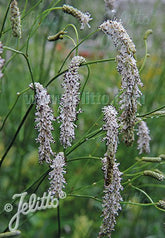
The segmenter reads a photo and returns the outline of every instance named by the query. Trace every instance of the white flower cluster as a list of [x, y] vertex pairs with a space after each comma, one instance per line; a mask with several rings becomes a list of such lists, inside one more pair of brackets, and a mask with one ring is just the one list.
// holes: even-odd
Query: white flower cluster
[[[35, 83], [35, 88], [36, 92], [35, 96], [36, 102], [36, 107], [37, 113], [36, 111], [35, 116], [36, 128], [38, 129], [39, 135], [38, 133], [38, 138], [35, 140], [40, 144], [39, 147], [39, 162], [42, 163], [45, 161], [48, 163], [51, 163], [51, 155], [54, 156], [54, 154], [51, 148], [51, 143], [55, 143], [51, 131], [53, 130], [52, 121], [56, 121], [53, 115], [53, 112], [49, 105], [51, 101], [50, 96], [40, 83]], [[33, 89], [33, 83], [28, 86]]]
[[138, 100], [141, 95], [141, 91], [139, 90], [139, 86], [143, 86], [143, 85], [140, 79], [138, 70], [136, 65], [136, 61], [133, 56], [136, 51], [134, 44], [120, 22], [108, 20], [108, 21], [103, 23], [100, 27], [105, 33], [111, 36], [115, 46], [119, 52], [116, 59], [117, 59], [118, 66], [117, 68], [122, 77], [122, 81], [121, 85], [122, 91], [120, 98], [121, 99], [119, 103], [121, 105], [120, 109], [122, 110], [121, 119], [121, 123], [123, 135], [123, 138], [126, 144], [129, 145], [134, 141], [134, 124], [135, 126], [137, 108]]
[[21, 37], [21, 15], [19, 10], [17, 1], [15, 0], [13, 0], [10, 5], [10, 9], [11, 15], [10, 19], [12, 27], [12, 32], [14, 37], [22, 38]]
[[87, 12], [84, 13], [77, 9], [69, 5], [63, 5], [62, 9], [64, 12], [69, 14], [73, 16], [79, 20], [81, 24], [81, 28], [79, 29], [84, 29], [85, 25], [87, 25], [90, 29], [90, 26], [88, 22], [93, 19], [89, 16], [92, 16]]
[[105, 125], [103, 125], [103, 130], [106, 130], [107, 133], [105, 138], [103, 139], [106, 140], [107, 150], [107, 155], [114, 159], [117, 148], [118, 138], [118, 127], [117, 118], [117, 113], [115, 109], [115, 108], [111, 107], [113, 106], [108, 105], [110, 106], [105, 106], [103, 109]]
[[1, 55], [3, 52], [3, 46], [1, 42], [0, 43], [0, 80], [3, 76], [2, 71], [1, 71], [4, 65], [5, 61], [2, 57], [1, 59]]
[[[119, 164], [115, 162], [114, 163], [112, 173], [112, 179], [111, 183], [107, 186], [108, 185], [104, 185], [104, 192], [103, 205], [102, 203], [103, 209], [103, 222], [100, 228], [99, 237], [106, 237], [104, 236], [111, 238], [111, 233], [114, 229], [116, 222], [116, 218], [118, 215], [118, 211], [121, 210], [121, 206], [120, 203], [122, 200], [122, 198], [120, 192], [123, 188], [121, 184], [121, 177], [122, 173], [119, 171], [118, 166]], [[108, 162], [107, 157], [106, 157], [102, 159], [103, 165], [103, 169], [106, 177], [107, 172], [105, 168], [109, 167], [108, 166], [107, 164]]]
[[103, 139], [106, 139], [107, 151], [104, 158], [102, 160], [103, 166], [102, 168], [104, 172], [104, 190], [103, 205], [102, 203], [103, 208], [103, 212], [102, 214], [103, 218], [103, 222], [100, 228], [99, 238], [100, 237], [111, 237], [111, 233], [114, 229], [114, 227], [116, 223], [116, 216], [118, 216], [118, 211], [121, 210], [120, 201], [122, 201], [122, 196], [121, 198], [120, 192], [123, 188], [120, 182], [121, 182], [121, 177], [122, 173], [119, 171], [118, 166], [119, 165], [116, 161], [115, 156], [117, 148], [118, 138], [118, 132], [117, 113], [114, 107], [110, 106], [107, 106], [103, 108], [103, 109], [105, 125], [104, 125], [103, 129], [107, 131], [107, 136]]
[[55, 157], [52, 162], [50, 166], [52, 170], [49, 173], [50, 186], [49, 191], [50, 192], [52, 196], [54, 196], [58, 198], [62, 198], [64, 195], [63, 189], [65, 186], [66, 182], [64, 176], [62, 175], [66, 173], [66, 171], [64, 169], [65, 163], [64, 154], [63, 152], [59, 152]]
[[147, 126], [146, 122], [142, 121], [139, 123], [138, 130], [138, 134], [137, 132], [138, 138], [138, 142], [137, 140], [138, 146], [139, 154], [142, 154], [144, 152], [149, 153], [150, 151], [150, 141], [151, 139], [149, 133], [150, 135], [150, 132]]
[[79, 98], [80, 92], [79, 94], [80, 84], [80, 77], [78, 73], [78, 70], [81, 63], [85, 62], [84, 58], [79, 56], [75, 56], [72, 60], [70, 64], [69, 68], [64, 77], [64, 80], [62, 86], [64, 88], [64, 92], [61, 98], [59, 109], [60, 110], [59, 121], [62, 123], [60, 127], [60, 139], [61, 143], [64, 147], [65, 148], [69, 146], [71, 146], [72, 141], [75, 137], [75, 132], [74, 130], [76, 126], [74, 122], [76, 121], [78, 112], [77, 107], [79, 102]]

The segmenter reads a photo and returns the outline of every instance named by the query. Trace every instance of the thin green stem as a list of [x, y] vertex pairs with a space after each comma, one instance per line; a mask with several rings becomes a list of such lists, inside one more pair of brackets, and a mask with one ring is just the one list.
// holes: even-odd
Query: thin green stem
[[[107, 59], [101, 60], [91, 61], [84, 63], [81, 64], [80, 67], [90, 65], [90, 64], [101, 63], [110, 61], [114, 61], [115, 58], [109, 58], [111, 59]], [[47, 88], [54, 80], [68, 71], [68, 69], [67, 69], [63, 71], [58, 73], [58, 74], [51, 79], [50, 80], [46, 85]]]
[[141, 73], [146, 63], [148, 51], [147, 40], [148, 39], [144, 40], [145, 48], [145, 55], [141, 68], [140, 67], [139, 73]]
[[85, 87], [89, 79], [90, 73], [90, 69], [88, 65], [86, 65], [87, 67], [88, 72], [87, 75], [85, 82], [80, 93], [80, 101], [81, 101]]
[[143, 175], [136, 175], [138, 176], [131, 178], [133, 179], [127, 179], [129, 180], [123, 183], [122, 184], [122, 185], [126, 185], [129, 184], [137, 179]]
[[67, 159], [67, 163], [70, 162], [81, 160], [88, 159], [99, 160], [100, 162], [100, 158], [99, 157], [87, 156], [82, 156], [84, 157], [79, 157], [68, 160]]
[[157, 204], [155, 203], [154, 203], [150, 196], [143, 190], [131, 184], [129, 185], [136, 190], [137, 190], [145, 195], [149, 200], [155, 207], [156, 208], [164, 212], [165, 212], [165, 210], [160, 208], [154, 204]]
[[77, 44], [78, 45], [74, 47], [68, 54], [64, 60], [59, 70], [59, 74], [61, 72], [67, 60], [75, 49], [80, 46], [83, 42], [89, 38], [94, 34], [99, 31], [101, 30], [99, 29], [98, 29], [93, 32], [89, 34], [82, 40]]
[[122, 204], [134, 205], [141, 206], [153, 206], [157, 204], [158, 203], [142, 203], [128, 202], [123, 202], [125, 201], [121, 202], [123, 201], [119, 202]]
[[73, 38], [68, 35], [64, 35], [63, 37], [65, 37], [69, 39], [73, 42], [74, 46], [76, 46], [76, 43]]
[[40, 17], [42, 17], [41, 19], [41, 23], [44, 19], [51, 11], [61, 9], [61, 7], [54, 7], [52, 8], [47, 9], [37, 16], [36, 19], [35, 19], [30, 31], [28, 36], [26, 50], [26, 55], [28, 55], [29, 46], [29, 42], [31, 37], [35, 31], [39, 28], [40, 24], [37, 24], [37, 26], [34, 30], [34, 27], [37, 21]]
[[125, 170], [122, 172], [124, 174], [134, 167], [138, 164], [140, 163], [139, 159], [138, 161]]
[[47, 88], [55, 79], [56, 79], [60, 76], [67, 72], [68, 70], [69, 69], [65, 70], [60, 73], [59, 73], [50, 80], [46, 85]]
[[29, 16], [29, 13], [35, 9], [43, 0], [39, 0], [26, 14], [25, 13], [26, 8], [24, 8], [25, 10], [23, 12], [21, 20], [23, 20], [28, 14]]
[[22, 20], [24, 18], [27, 7], [28, 3], [28, 0], [26, 0], [25, 3], [24, 10], [23, 8], [22, 15]]
[[[5, 152], [0, 161], [0, 168], [6, 156], [14, 143], [15, 139], [16, 139], [18, 134], [24, 123], [24, 122], [26, 119], [33, 106], [33, 104], [31, 104], [24, 116], [19, 126], [18, 127], [16, 132], [11, 142]], [[72, 147], [70, 149], [67, 153], [67, 155], [69, 154], [78, 147], [85, 142], [101, 132], [102, 130], [102, 128], [99, 129], [88, 135], [84, 138], [81, 139]], [[59, 73], [49, 81], [46, 85], [47, 88], [56, 78], [57, 78], [61, 75], [65, 73], [68, 70], [64, 70], [64, 71]], [[16, 53], [22, 54], [26, 59], [27, 60], [28, 60], [27, 56], [22, 52], [5, 46], [6, 48], [7, 49], [12, 51]], [[30, 71], [31, 73], [31, 77], [32, 75], [32, 71]], [[100, 117], [97, 121], [102, 117], [100, 115]], [[31, 64], [28, 64], [28, 68], [30, 65]], [[95, 122], [94, 125], [91, 127], [95, 126]], [[91, 35], [93, 34], [90, 34], [87, 36]], [[89, 132], [91, 129], [90, 127]], [[89, 61], [88, 63], [90, 63]], [[33, 77], [32, 78], [33, 80]], [[34, 87], [35, 89], [35, 86]]]
[[131, 177], [133, 177], [139, 175], [143, 175], [143, 172], [136, 172], [138, 173], [128, 174], [124, 174], [124, 176]]
[[[64, 31], [69, 27], [71, 26], [74, 30], [76, 35], [77, 45], [78, 45], [79, 41], [79, 37], [77, 29], [74, 24], [68, 24], [64, 29]], [[76, 55], [78, 55], [78, 47], [76, 49]], [[75, 46], [76, 46], [76, 45], [75, 44]]]
[[81, 195], [71, 194], [67, 194], [67, 197], [71, 196], [69, 197], [75, 197], [84, 198], [91, 199], [95, 200], [99, 202], [101, 202], [103, 201], [93, 196], [87, 195]]
[[60, 214], [60, 199], [58, 199], [58, 203], [57, 212], [58, 226], [58, 238], [61, 238], [61, 227]]
[[[33, 193], [37, 191], [39, 187], [42, 183], [50, 171], [50, 169], [47, 170], [36, 180], [27, 188], [23, 191], [26, 192], [31, 192], [31, 190], [32, 190]], [[32, 189], [35, 185], [37, 186], [33, 189], [33, 191]]]
[[16, 50], [12, 48], [5, 46], [3, 48], [11, 51], [22, 55], [25, 59], [27, 63], [31, 78], [34, 90], [35, 88], [35, 87], [33, 75], [30, 63], [28, 58], [27, 55], [25, 55], [22, 51]]
[[16, 131], [16, 132], [13, 137], [10, 143], [2, 157], [0, 161], [0, 167], [1, 167], [4, 160], [9, 151], [13, 145], [17, 136], [19, 133], [19, 132], [23, 125], [27, 117], [33, 106], [33, 104], [31, 104], [25, 114], [21, 122]]
[[28, 90], [30, 89], [28, 88], [22, 91], [23, 92], [18, 92], [17, 95], [16, 99], [11, 108], [7, 114], [4, 120], [0, 129], [0, 132], [2, 130], [5, 124], [7, 119], [8, 119], [9, 116], [12, 112], [14, 108], [17, 103], [18, 100], [20, 96]]
[[0, 39], [3, 33], [3, 30], [5, 25], [8, 13], [10, 8], [10, 3], [11, 5], [12, 0], [10, 0], [6, 11], [2, 25], [0, 32]]
[[81, 66], [93, 64], [102, 63], [107, 62], [114, 61], [117, 59], [115, 58], [108, 58], [110, 59], [105, 59], [97, 60], [86, 62], [81, 64]]
[[165, 189], [165, 185], [161, 184], [142, 184], [144, 185], [140, 185], [140, 187], [156, 187]]
[[143, 117], [147, 116], [151, 114], [164, 108], [165, 108], [165, 105], [164, 105], [160, 107], [156, 109], [155, 109], [152, 111], [138, 116], [136, 117]]
[[82, 138], [69, 149], [66, 151], [66, 152], [67, 157], [70, 153], [76, 149], [81, 145], [92, 138], [93, 137], [101, 132], [102, 132], [102, 128], [100, 128], [98, 129], [93, 132]]

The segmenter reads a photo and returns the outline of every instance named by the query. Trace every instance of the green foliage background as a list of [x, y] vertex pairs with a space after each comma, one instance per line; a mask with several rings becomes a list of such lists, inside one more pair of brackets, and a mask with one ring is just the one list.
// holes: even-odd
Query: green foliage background
[[[72, 42], [66, 38], [56, 43], [47, 41], [47, 37], [57, 32], [69, 23], [75, 24], [78, 30], [80, 39], [82, 39], [97, 28], [105, 18], [104, 0], [90, 1], [62, 1], [57, 5], [62, 6], [63, 3], [68, 3], [84, 11], [89, 11], [93, 18], [91, 29], [79, 30], [80, 25], [73, 17], [65, 14], [61, 11], [53, 11], [44, 18], [39, 17], [34, 25], [34, 20], [45, 10], [57, 1], [19, 1], [19, 7], [22, 13], [22, 26], [23, 36], [20, 41], [12, 37], [9, 18], [8, 16], [4, 31], [1, 40], [5, 46], [26, 51], [28, 37], [33, 25], [34, 33], [31, 35], [28, 47], [28, 55], [33, 72], [34, 80], [46, 85], [49, 80], [56, 75], [65, 57], [73, 47]], [[123, 23], [136, 45], [138, 66], [140, 69], [145, 52], [143, 36], [147, 29], [152, 29], [153, 33], [148, 40], [148, 44], [150, 56], [141, 75], [144, 86], [142, 90], [143, 95], [139, 109], [140, 115], [151, 111], [164, 105], [165, 87], [165, 67], [164, 63], [165, 51], [164, 39], [165, 25], [163, 10], [165, 6], [161, 1], [153, 1], [141, 4], [136, 1], [121, 4], [120, 15]], [[35, 141], [37, 134], [34, 128], [34, 116], [35, 108], [33, 108], [5, 160], [0, 170], [0, 216], [0, 233], [5, 230], [12, 216], [18, 207], [14, 206], [15, 210], [8, 214], [2, 210], [7, 202], [11, 203], [13, 194], [22, 192], [36, 181], [49, 167], [38, 164], [38, 153]], [[77, 142], [92, 125], [94, 130], [102, 126], [101, 108], [111, 102], [119, 89], [121, 80], [116, 70], [116, 62], [107, 62], [90, 66], [90, 75], [85, 89], [81, 106], [83, 113], [79, 115], [78, 126], [75, 143]], [[101, 223], [101, 203], [91, 198], [67, 196], [67, 198], [60, 201], [60, 209], [62, 233], [62, 237], [72, 237], [76, 238], [91, 237], [97, 237]], [[117, 222], [116, 229], [111, 237], [133, 238], [163, 238], [165, 231], [165, 216], [163, 212], [153, 207], [134, 206], [122, 203], [122, 210]], [[20, 55], [5, 50], [3, 55], [6, 59], [4, 75], [0, 83], [0, 122], [2, 123], [17, 97], [17, 93], [25, 90], [32, 81], [24, 58]], [[83, 159], [68, 163], [66, 178], [67, 182], [66, 193], [96, 197], [101, 199], [103, 194], [103, 174], [101, 168], [101, 162], [96, 160]], [[22, 233], [21, 237], [57, 237], [57, 209], [39, 211], [34, 214], [29, 214], [25, 217], [21, 216], [21, 221], [19, 229]], [[3, 155], [15, 133], [26, 111], [33, 99], [33, 95], [30, 90], [21, 95], [13, 111], [10, 115], [3, 129], [0, 133], [0, 154]], [[87, 61], [105, 58], [116, 57], [116, 52], [112, 45], [112, 41], [100, 32], [83, 43], [79, 49], [79, 53], [85, 57]], [[164, 117], [148, 117], [147, 122], [151, 135], [151, 152], [149, 156], [156, 156], [165, 153], [164, 146], [165, 146], [164, 127], [165, 121]], [[105, 143], [101, 141], [105, 135], [101, 134], [83, 144], [68, 156], [68, 160], [88, 156], [103, 157], [106, 150]], [[165, 199], [164, 182], [158, 182], [151, 178], [140, 177], [136, 182], [136, 186], [146, 191], [155, 202]], [[118, 162], [120, 162], [120, 170], [123, 171], [133, 164], [139, 156], [136, 141], [130, 149], [125, 146], [120, 138], [117, 155]], [[62, 77], [59, 77], [47, 88], [52, 98], [52, 106], [55, 112], [55, 116], [58, 116], [58, 103], [62, 91], [61, 87]], [[127, 185], [123, 193], [123, 200], [144, 203], [148, 202], [145, 196]], [[57, 140], [53, 150], [59, 152], [62, 148], [59, 143], [59, 124], [55, 122], [54, 136]], [[49, 187], [47, 176], [35, 192], [40, 197]], [[0, 27], [3, 21], [4, 15], [9, 1], [0, 0]], [[159, 169], [165, 173], [165, 163], [153, 165], [149, 163], [143, 167]], [[88, 72], [85, 66], [79, 70], [82, 77], [82, 86], [85, 81]], [[68, 34], [75, 39], [75, 34], [72, 28], [68, 28]], [[35, 183], [29, 190], [31, 194], [36, 188]], [[28, 6], [23, 13], [26, 2]], [[122, 179], [127, 182], [127, 177]], [[131, 169], [132, 173], [137, 171]], [[35, 4], [38, 5], [32, 10]], [[65, 67], [69, 64], [70, 58]]]

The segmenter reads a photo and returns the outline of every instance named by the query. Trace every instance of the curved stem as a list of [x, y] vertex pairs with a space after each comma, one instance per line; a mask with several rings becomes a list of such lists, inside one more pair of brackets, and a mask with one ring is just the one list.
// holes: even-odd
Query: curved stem
[[147, 40], [144, 40], [145, 46], [145, 56], [141, 67], [139, 71], [140, 74], [143, 69], [146, 63], [147, 56], [148, 52]]
[[6, 11], [4, 19], [2, 25], [0, 32], [0, 38], [1, 38], [3, 31], [6, 21], [8, 13], [10, 8], [10, 3], [11, 5], [12, 0], [10, 0]]
[[75, 47], [76, 45], [76, 44], [73, 38], [68, 35], [63, 35], [63, 37], [69, 38], [73, 43]]
[[[79, 37], [77, 29], [74, 24], [69, 24], [64, 28], [64, 32], [70, 25], [74, 30], [76, 35], [77, 45], [78, 45], [79, 41]], [[76, 49], [76, 55], [78, 55], [78, 47]]]
[[156, 208], [164, 212], [165, 212], [165, 210], [160, 208], [154, 204], [157, 204], [155, 203], [154, 203], [150, 196], [143, 190], [131, 184], [129, 185], [136, 190], [137, 190], [144, 194], [155, 207]]
[[40, 25], [39, 23], [35, 29], [34, 28], [34, 27], [37, 21], [40, 17], [42, 17], [41, 21], [43, 21], [43, 20], [51, 11], [55, 10], [62, 9], [62, 7], [55, 7], [47, 9], [37, 16], [33, 23], [30, 31], [28, 36], [26, 50], [26, 55], [28, 55], [29, 46], [29, 42], [32, 35], [39, 27]]
[[[31, 104], [24, 116], [19, 126], [18, 127], [16, 132], [11, 142], [5, 152], [0, 161], [0, 168], [5, 158], [12, 146], [15, 140], [27, 117], [33, 106], [33, 104]], [[90, 139], [101, 132], [102, 130], [102, 128], [101, 128], [97, 130], [78, 141], [75, 145], [71, 147], [69, 151], [68, 150], [67, 155], [69, 154], [78, 147], [82, 144], [89, 139]], [[49, 81], [46, 85], [47, 88], [56, 78], [57, 78], [61, 75], [65, 73], [68, 70], [64, 70], [64, 71], [59, 73]], [[13, 49], [9, 47], [6, 47], [6, 49], [13, 51], [13, 52], [21, 54], [26, 58], [26, 59], [28, 63], [28, 59], [27, 57], [23, 52]], [[30, 69], [31, 75], [32, 76], [33, 76], [32, 72]], [[85, 63], [88, 64], [90, 64], [90, 62]], [[96, 124], [94, 122], [94, 125], [92, 127]], [[91, 129], [90, 127], [89, 132]], [[30, 64], [27, 65], [30, 66]], [[34, 87], [35, 89], [35, 84]], [[33, 80], [33, 77], [32, 78]]]
[[93, 32], [89, 34], [82, 40], [77, 44], [78, 45], [74, 47], [68, 54], [64, 60], [59, 70], [59, 74], [61, 72], [67, 60], [74, 50], [80, 45], [87, 39], [97, 32], [101, 30], [99, 29], [98, 29]]
[[22, 55], [25, 59], [27, 63], [31, 78], [34, 90], [35, 88], [35, 87], [33, 75], [29, 60], [27, 56], [28, 55], [25, 55], [22, 51], [16, 50], [12, 48], [5, 46], [3, 48], [11, 51]]
[[[108, 59], [98, 60], [86, 62], [87, 63], [82, 63], [80, 66], [80, 67], [85, 66], [92, 64], [101, 63], [110, 61], [114, 61], [116, 59], [114, 58], [110, 58]], [[47, 88], [56, 78], [57, 78], [66, 72], [67, 72], [68, 69], [67, 69], [63, 71], [58, 73], [58, 74], [51, 79], [50, 80], [46, 85]]]

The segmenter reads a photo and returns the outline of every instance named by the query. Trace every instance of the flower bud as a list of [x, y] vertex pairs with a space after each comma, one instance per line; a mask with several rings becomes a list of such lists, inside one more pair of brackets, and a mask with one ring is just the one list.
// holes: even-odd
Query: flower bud
[[19, 9], [17, 5], [18, 5], [17, 1], [15, 0], [13, 0], [10, 5], [10, 9], [11, 15], [10, 19], [12, 27], [12, 32], [14, 37], [22, 38], [21, 37], [21, 18]]

